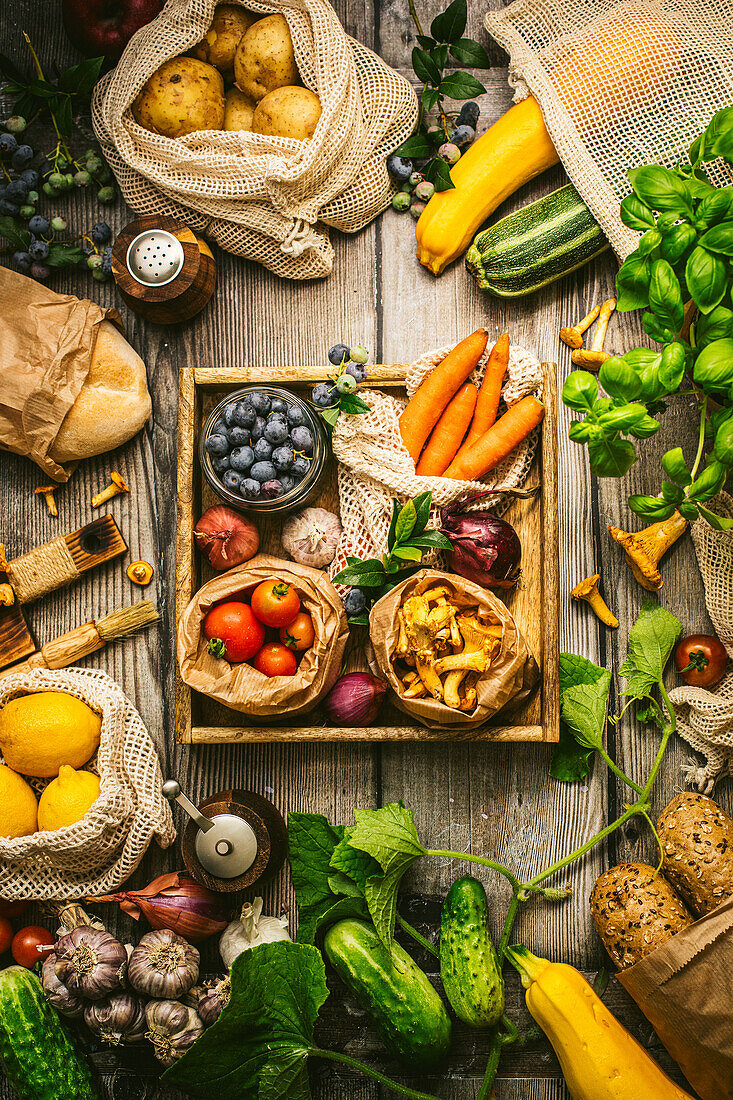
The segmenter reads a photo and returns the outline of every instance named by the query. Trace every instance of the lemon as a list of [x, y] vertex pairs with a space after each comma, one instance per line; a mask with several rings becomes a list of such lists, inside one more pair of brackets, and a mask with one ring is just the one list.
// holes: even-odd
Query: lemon
[[58, 777], [50, 782], [43, 792], [38, 805], [38, 829], [43, 830], [55, 830], [74, 823], [82, 819], [100, 792], [100, 781], [97, 776], [87, 771], [76, 771], [69, 765], [65, 764], [60, 767]]
[[38, 807], [34, 792], [22, 777], [8, 767], [0, 764], [0, 836], [12, 838], [36, 833]]
[[0, 711], [0, 748], [7, 766], [23, 774], [38, 777], [56, 777], [63, 763], [78, 769], [93, 756], [100, 744], [101, 718], [83, 702], [68, 693], [51, 691], [29, 694], [10, 700]]

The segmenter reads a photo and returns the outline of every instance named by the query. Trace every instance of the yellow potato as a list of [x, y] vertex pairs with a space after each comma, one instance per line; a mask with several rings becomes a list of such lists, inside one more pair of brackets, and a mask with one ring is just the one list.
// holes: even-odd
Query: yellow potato
[[249, 28], [260, 17], [235, 4], [222, 3], [216, 6], [211, 26], [202, 40], [193, 47], [193, 53], [196, 58], [217, 68], [228, 81], [233, 80], [234, 59], [237, 47], [241, 38]]
[[268, 93], [277, 88], [298, 84], [299, 75], [295, 60], [293, 46], [287, 22], [283, 15], [277, 14], [264, 17], [252, 25], [239, 42], [234, 61], [234, 71], [235, 81], [239, 89], [257, 102]]
[[308, 89], [298, 86], [289, 86], [276, 89], [268, 93], [256, 106], [250, 130], [259, 134], [307, 140], [312, 137], [321, 114], [321, 104], [317, 95]]
[[199, 60], [187, 57], [177, 57], [166, 62], [151, 76], [132, 104], [132, 112], [137, 122], [150, 131], [174, 138], [199, 130], [219, 130], [223, 128], [225, 107], [223, 77], [214, 67]]
[[234, 87], [229, 90], [226, 95], [225, 105], [224, 130], [231, 131], [252, 130], [253, 113], [256, 105], [252, 99]]

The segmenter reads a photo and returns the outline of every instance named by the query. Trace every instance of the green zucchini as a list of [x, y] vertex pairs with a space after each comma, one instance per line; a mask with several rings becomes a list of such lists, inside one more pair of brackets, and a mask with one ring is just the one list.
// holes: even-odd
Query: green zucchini
[[38, 978], [31, 970], [18, 966], [10, 966], [0, 972], [0, 1064], [19, 1100], [97, 1100], [98, 1095], [85, 1060], [77, 1051], [61, 1026], [58, 1015], [48, 1002]]
[[467, 876], [455, 881], [444, 902], [441, 915], [440, 950], [440, 973], [446, 995], [457, 1017], [472, 1027], [481, 1028], [491, 1027], [499, 1021], [504, 1011], [504, 986], [497, 954], [491, 939], [488, 922], [488, 903], [483, 885], [475, 878]]
[[558, 280], [587, 263], [610, 247], [600, 227], [572, 185], [568, 184], [507, 216], [477, 234], [467, 254], [466, 264], [481, 288], [498, 297], [511, 298], [527, 295]]
[[385, 1045], [409, 1068], [424, 1070], [438, 1064], [446, 1056], [451, 1038], [451, 1023], [442, 1001], [425, 974], [399, 944], [394, 943], [391, 952], [381, 943], [372, 925], [349, 917], [332, 926], [325, 937], [324, 948], [327, 958], [351, 993], [372, 1018]]

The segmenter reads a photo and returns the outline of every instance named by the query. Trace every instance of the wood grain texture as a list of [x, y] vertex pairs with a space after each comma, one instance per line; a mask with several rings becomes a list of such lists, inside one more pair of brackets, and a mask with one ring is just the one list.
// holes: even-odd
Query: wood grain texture
[[[178, 387], [180, 367], [230, 369], [325, 363], [328, 346], [338, 341], [365, 344], [380, 363], [407, 363], [423, 351], [452, 343], [484, 324], [495, 336], [505, 330], [545, 361], [558, 361], [558, 386], [570, 368], [569, 352], [557, 341], [558, 330], [613, 293], [616, 264], [610, 255], [531, 297], [509, 303], [481, 295], [460, 261], [436, 281], [414, 259], [414, 222], [390, 211], [350, 238], [334, 234], [335, 267], [329, 280], [297, 285], [217, 250], [217, 290], [204, 312], [183, 326], [154, 327], [129, 311], [113, 288], [72, 270], [53, 277], [52, 287], [121, 308], [129, 340], [146, 361], [155, 412], [143, 432], [118, 452], [85, 461], [56, 495], [60, 517], [53, 522], [33, 495], [41, 474], [25, 458], [0, 454], [4, 538], [11, 556], [93, 519], [88, 500], [116, 468], [134, 491], [110, 503], [134, 557], [156, 564], [155, 592], [145, 591], [162, 608], [160, 626], [107, 648], [85, 661], [114, 676], [135, 703], [156, 742], [165, 775], [174, 775], [194, 800], [229, 786], [259, 791], [282, 809], [322, 812], [335, 822], [351, 822], [353, 808], [401, 798], [413, 809], [423, 843], [493, 855], [522, 873], [534, 873], [588, 838], [616, 813], [628, 794], [597, 764], [585, 785], [562, 786], [547, 775], [552, 747], [539, 744], [344, 743], [176, 744], [174, 733], [175, 691], [174, 656]], [[607, 533], [607, 524], [634, 525], [626, 504], [627, 492], [654, 488], [659, 456], [673, 438], [687, 450], [692, 442], [684, 407], [666, 416], [660, 438], [644, 442], [641, 459], [624, 483], [591, 479], [583, 450], [567, 440], [568, 414], [561, 406], [558, 417], [560, 648], [578, 652], [617, 672], [626, 652], [626, 630], [640, 609], [642, 596]], [[514, 936], [537, 952], [572, 961], [590, 975], [605, 961], [590, 921], [586, 900], [598, 872], [619, 858], [651, 858], [652, 839], [633, 825], [566, 873], [574, 895], [564, 903], [527, 902], [520, 914]], [[28, 609], [28, 623], [40, 644], [131, 599], [124, 560], [104, 566]], [[415, 41], [405, 0], [334, 0], [345, 29], [411, 78], [410, 53]], [[60, 0], [18, 0], [3, 13], [0, 51], [26, 63], [21, 27], [28, 31], [43, 64], [64, 67], [80, 60], [61, 30]], [[507, 1052], [497, 1082], [497, 1100], [568, 1100], [546, 1041]], [[105, 1100], [179, 1100], [180, 1094], [159, 1087], [152, 1057], [138, 1049], [96, 1052]], [[679, 615], [688, 630], [710, 630], [691, 542], [686, 536], [664, 561], [661, 601]], [[469, 869], [462, 861], [422, 860], [406, 881], [400, 909], [425, 932], [434, 934], [438, 906], [453, 878]], [[476, 74], [486, 86], [479, 129], [486, 129], [512, 102], [504, 53], [490, 43], [480, 24], [486, 7], [501, 7], [501, 0], [470, 5], [468, 32], [488, 46], [493, 68]], [[446, 1076], [433, 1090], [445, 1100], [474, 1100], [486, 1057], [481, 1036], [461, 1036]], [[333, 996], [323, 1018], [336, 1046], [385, 1064], [362, 1014]], [[628, 713], [618, 728], [609, 727], [609, 750], [637, 778], [647, 771], [659, 741]], [[312, 1067], [313, 1100], [388, 1100], [390, 1093], [322, 1062]], [[55, 207], [79, 234], [104, 217], [116, 233], [135, 215], [123, 205], [99, 208], [93, 191], [75, 190]], [[616, 633], [604, 632], [587, 608], [565, 598], [575, 581], [600, 570], [608, 601], [622, 622]], [[604, 998], [621, 1020], [668, 1066], [651, 1030], [614, 980]], [[657, 811], [682, 784], [680, 766], [695, 755], [675, 737], [652, 795]], [[615, 353], [646, 342], [637, 314], [615, 316], [606, 346]], [[567, 181], [558, 167], [526, 186], [496, 211], [495, 220]], [[129, 885], [143, 886], [155, 875], [182, 866], [178, 846], [166, 853], [153, 847]], [[289, 874], [284, 869], [264, 893], [266, 911], [295, 915]], [[498, 933], [508, 898], [503, 880], [486, 871], [493, 930]], [[125, 939], [137, 938], [140, 928], [109, 905], [98, 909], [110, 928]], [[425, 30], [445, 0], [415, 0]], [[204, 967], [213, 973], [218, 965], [214, 944], [204, 944]], [[731, 810], [731, 783], [719, 784], [715, 797]], [[82, 119], [81, 152], [92, 142], [88, 119]], [[512, 1011], [522, 1009], [518, 990], [510, 978]], [[11, 1100], [10, 1088], [1, 1084], [0, 1098]], [[38, 147], [53, 148], [50, 133]]]

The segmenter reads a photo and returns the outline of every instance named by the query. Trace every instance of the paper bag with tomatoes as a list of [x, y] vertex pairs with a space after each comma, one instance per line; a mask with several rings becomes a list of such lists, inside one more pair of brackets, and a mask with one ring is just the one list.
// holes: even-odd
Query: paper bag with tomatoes
[[[182, 680], [191, 688], [247, 716], [268, 720], [301, 714], [311, 711], [337, 680], [349, 630], [339, 594], [323, 571], [262, 554], [210, 580], [194, 596], [180, 620], [177, 637], [177, 654]], [[300, 615], [298, 628], [289, 628]]]

